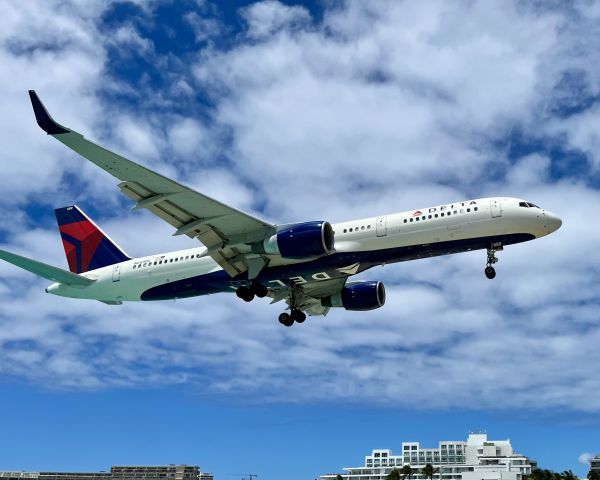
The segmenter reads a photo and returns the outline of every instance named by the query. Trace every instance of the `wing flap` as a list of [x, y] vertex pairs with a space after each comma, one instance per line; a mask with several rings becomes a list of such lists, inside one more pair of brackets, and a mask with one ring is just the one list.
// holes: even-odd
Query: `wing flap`
[[286, 286], [270, 288], [268, 296], [272, 299], [272, 304], [285, 299], [289, 306], [294, 304], [294, 306], [312, 316], [326, 315], [329, 311], [331, 307], [326, 307], [321, 304], [321, 299], [339, 292], [344, 286], [348, 278], [346, 277], [316, 281], [301, 285]]
[[75, 286], [88, 286], [95, 281], [88, 278], [38, 261], [9, 252], [4, 250], [0, 250], [0, 258], [18, 267], [28, 271], [48, 280]]

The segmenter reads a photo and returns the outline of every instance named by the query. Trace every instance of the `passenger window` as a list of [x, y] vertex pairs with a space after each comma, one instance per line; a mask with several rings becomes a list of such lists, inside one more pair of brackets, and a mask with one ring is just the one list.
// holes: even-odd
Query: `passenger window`
[[419, 221], [420, 219], [420, 217], [416, 217], [416, 219], [414, 220]]
[[421, 219], [424, 220], [427, 218], [424, 216], [422, 216]]
[[444, 212], [443, 212], [440, 214], [442, 218], [443, 216], [444, 218]]
[[410, 218], [410, 222], [413, 222], [413, 218]]
[[157, 265], [157, 264], [156, 260], [154, 263], [153, 261], [153, 265]]
[[365, 226], [361, 226], [361, 230], [365, 230]]
[[478, 207], [474, 207], [474, 211], [478, 211]]
[[174, 260], [176, 263], [178, 260], [177, 256]]
[[185, 259], [188, 260], [189, 258], [189, 256], [186, 256]]
[[433, 217], [438, 218], [438, 214], [437, 213], [433, 215], [435, 216]]
[[458, 213], [456, 209], [453, 213], [456, 214]]
[[371, 225], [367, 225], [367, 229], [371, 229]]
[[172, 257], [170, 260], [169, 258], [169, 263], [172, 263], [173, 261]]
[[447, 216], [450, 216], [451, 214], [451, 212], [447, 212]]
[[353, 232], [353, 228], [351, 228], [350, 227], [349, 232]]
[[404, 219], [404, 223], [407, 223], [407, 219]]
[[200, 254], [198, 254], [197, 253], [196, 258], [200, 258]]
[[431, 219], [432, 219], [432, 215], [428, 215], [428, 218]]
[[467, 213], [471, 212], [470, 211], [470, 208], [467, 208]]

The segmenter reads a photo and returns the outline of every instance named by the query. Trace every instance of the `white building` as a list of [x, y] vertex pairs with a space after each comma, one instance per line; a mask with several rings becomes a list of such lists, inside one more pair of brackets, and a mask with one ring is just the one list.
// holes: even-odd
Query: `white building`
[[600, 455], [596, 455], [590, 459], [590, 470], [593, 471], [600, 471]]
[[[399, 470], [405, 465], [409, 465], [415, 470], [415, 474], [411, 476], [411, 480], [426, 480], [420, 471], [427, 464], [431, 464], [438, 472], [433, 476], [434, 480], [522, 480], [523, 476], [531, 474], [531, 462], [527, 457], [514, 452], [509, 440], [501, 440], [489, 441], [486, 433], [470, 433], [467, 441], [441, 441], [437, 448], [422, 448], [418, 442], [402, 442], [402, 455], [395, 455], [388, 449], [373, 450], [371, 455], [365, 457], [364, 466], [344, 468], [345, 473], [341, 474], [344, 480], [383, 480], [395, 467]], [[321, 480], [334, 480], [337, 474], [321, 475]]]

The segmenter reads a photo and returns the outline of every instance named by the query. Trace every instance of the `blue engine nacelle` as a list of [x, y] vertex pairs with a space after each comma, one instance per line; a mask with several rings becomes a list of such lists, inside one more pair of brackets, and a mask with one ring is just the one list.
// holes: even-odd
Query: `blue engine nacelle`
[[322, 305], [328, 307], [342, 307], [348, 310], [363, 311], [376, 309], [382, 307], [385, 303], [385, 288], [383, 283], [378, 281], [363, 281], [361, 282], [355, 282], [347, 283], [341, 292], [325, 298], [321, 300]]
[[334, 234], [332, 226], [329, 222], [321, 221], [312, 221], [284, 227], [274, 235], [263, 242], [264, 253], [274, 255], [280, 255], [285, 258], [296, 259], [319, 257], [333, 253], [334, 249]]

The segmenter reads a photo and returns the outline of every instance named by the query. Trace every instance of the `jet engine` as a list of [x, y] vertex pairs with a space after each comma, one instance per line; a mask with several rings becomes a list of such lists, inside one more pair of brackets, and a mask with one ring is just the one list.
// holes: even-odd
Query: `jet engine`
[[280, 255], [285, 258], [296, 259], [319, 257], [331, 254], [334, 250], [334, 232], [330, 223], [325, 221], [313, 221], [286, 226], [280, 230], [274, 235], [262, 242], [262, 249], [266, 254], [275, 255]]
[[382, 307], [385, 303], [385, 288], [383, 283], [378, 281], [363, 281], [361, 282], [350, 282], [338, 293], [322, 299], [321, 304], [327, 307], [342, 307], [347, 310], [360, 311], [372, 310]]

